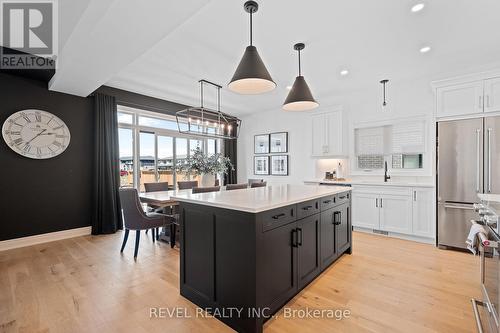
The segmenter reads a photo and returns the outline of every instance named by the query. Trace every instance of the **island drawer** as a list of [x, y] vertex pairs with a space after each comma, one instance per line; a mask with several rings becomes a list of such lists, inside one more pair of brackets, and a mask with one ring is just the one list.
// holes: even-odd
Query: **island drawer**
[[338, 205], [349, 202], [350, 196], [350, 192], [345, 192], [337, 194], [336, 199], [337, 203], [336, 204]]
[[336, 195], [329, 195], [331, 196], [324, 197], [320, 199], [320, 205], [321, 211], [323, 211], [331, 208], [335, 206], [337, 201]]
[[296, 205], [291, 205], [289, 206], [283, 207], [271, 210], [261, 213], [261, 216], [263, 228], [263, 232], [265, 232], [292, 222], [296, 220]]
[[301, 219], [310, 216], [319, 212], [320, 210], [319, 201], [320, 200], [316, 199], [315, 200], [311, 200], [306, 202], [299, 203], [297, 206], [297, 219]]

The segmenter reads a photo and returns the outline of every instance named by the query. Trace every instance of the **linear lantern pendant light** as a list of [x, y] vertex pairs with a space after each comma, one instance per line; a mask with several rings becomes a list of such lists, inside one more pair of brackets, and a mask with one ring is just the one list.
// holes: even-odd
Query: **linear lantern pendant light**
[[240, 62], [228, 86], [229, 89], [240, 94], [261, 94], [272, 90], [276, 87], [276, 83], [272, 79], [263, 62], [255, 46], [253, 46], [252, 23], [252, 16], [258, 9], [258, 4], [254, 1], [247, 1], [244, 5], [244, 10], [250, 14], [250, 45], [246, 47], [246, 49]]
[[[179, 132], [186, 134], [213, 138], [232, 139], [237, 139], [239, 134], [239, 130], [241, 126], [241, 120], [234, 116], [221, 112], [220, 91], [222, 86], [206, 80], [200, 80], [200, 93], [201, 107], [192, 107], [176, 112], [176, 118]], [[205, 107], [204, 104], [204, 90], [203, 90], [205, 83], [206, 84], [215, 88], [217, 92], [217, 110], [213, 110]]]
[[319, 106], [319, 104], [314, 98], [304, 78], [301, 74], [301, 64], [300, 51], [304, 49], [305, 45], [302, 43], [298, 43], [294, 45], [294, 49], [298, 52], [298, 56], [299, 74], [296, 78], [294, 83], [284, 103], [283, 108], [286, 111], [304, 111], [313, 109]]

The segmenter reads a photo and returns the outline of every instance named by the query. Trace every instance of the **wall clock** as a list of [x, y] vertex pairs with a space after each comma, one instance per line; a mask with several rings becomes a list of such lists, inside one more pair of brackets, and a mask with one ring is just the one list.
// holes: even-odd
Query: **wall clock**
[[17, 112], [8, 117], [2, 127], [2, 135], [4, 140], [9, 147], [17, 153], [28, 158], [39, 159], [46, 159], [54, 157], [65, 151], [70, 142], [70, 131], [64, 122], [56, 116], [46, 111], [31, 109]]

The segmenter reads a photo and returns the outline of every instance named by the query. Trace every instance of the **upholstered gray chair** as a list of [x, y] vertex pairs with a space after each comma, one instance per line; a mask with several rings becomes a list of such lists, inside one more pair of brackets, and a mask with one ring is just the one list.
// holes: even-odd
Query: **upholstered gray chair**
[[257, 183], [253, 183], [249, 186], [252, 188], [262, 187], [266, 187], [267, 186], [267, 182], [255, 182]]
[[250, 186], [254, 183], [260, 183], [264, 182], [264, 179], [248, 179], [248, 185]]
[[191, 189], [198, 186], [198, 181], [179, 181], [177, 182], [178, 186], [179, 191], [180, 190], [187, 189]]
[[[136, 232], [136, 238], [134, 256], [134, 260], [137, 256], [140, 238], [140, 231], [145, 230], [152, 229], [154, 235], [156, 228], [165, 226], [172, 223], [168, 216], [152, 212], [153, 213], [145, 213], [142, 209], [137, 190], [133, 188], [121, 188], [119, 191], [122, 210], [122, 215], [124, 224], [125, 232], [123, 241], [120, 252], [123, 252], [125, 246], [128, 239], [129, 231], [134, 229]], [[155, 238], [153, 234], [153, 242]]]
[[194, 187], [192, 188], [192, 192], [193, 194], [200, 193], [215, 192], [220, 191], [220, 186], [214, 186], [212, 187]]
[[248, 188], [248, 184], [244, 183], [242, 184], [230, 184], [226, 185], [226, 190], [231, 190], [244, 189]]
[[168, 182], [154, 182], [152, 183], [144, 183], [145, 191], [146, 192], [150, 192], [167, 191], [169, 190], [168, 186]]

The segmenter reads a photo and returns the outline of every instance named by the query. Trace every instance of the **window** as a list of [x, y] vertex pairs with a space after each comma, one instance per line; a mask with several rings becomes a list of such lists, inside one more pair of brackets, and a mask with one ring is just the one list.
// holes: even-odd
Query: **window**
[[357, 168], [361, 170], [375, 170], [384, 168], [384, 162], [387, 162], [389, 167], [393, 169], [420, 169], [424, 168], [424, 162], [426, 146], [425, 135], [425, 121], [420, 120], [396, 123], [391, 125], [355, 129], [355, 152]]
[[197, 177], [186, 175], [177, 168], [184, 163], [193, 150], [198, 147], [209, 154], [220, 152], [220, 140], [197, 137], [179, 133], [175, 117], [159, 114], [124, 106], [118, 105], [119, 138], [120, 152], [120, 169], [121, 185], [131, 187], [135, 185], [143, 192], [145, 182], [169, 182], [169, 188], [174, 189], [178, 180], [198, 180]]

